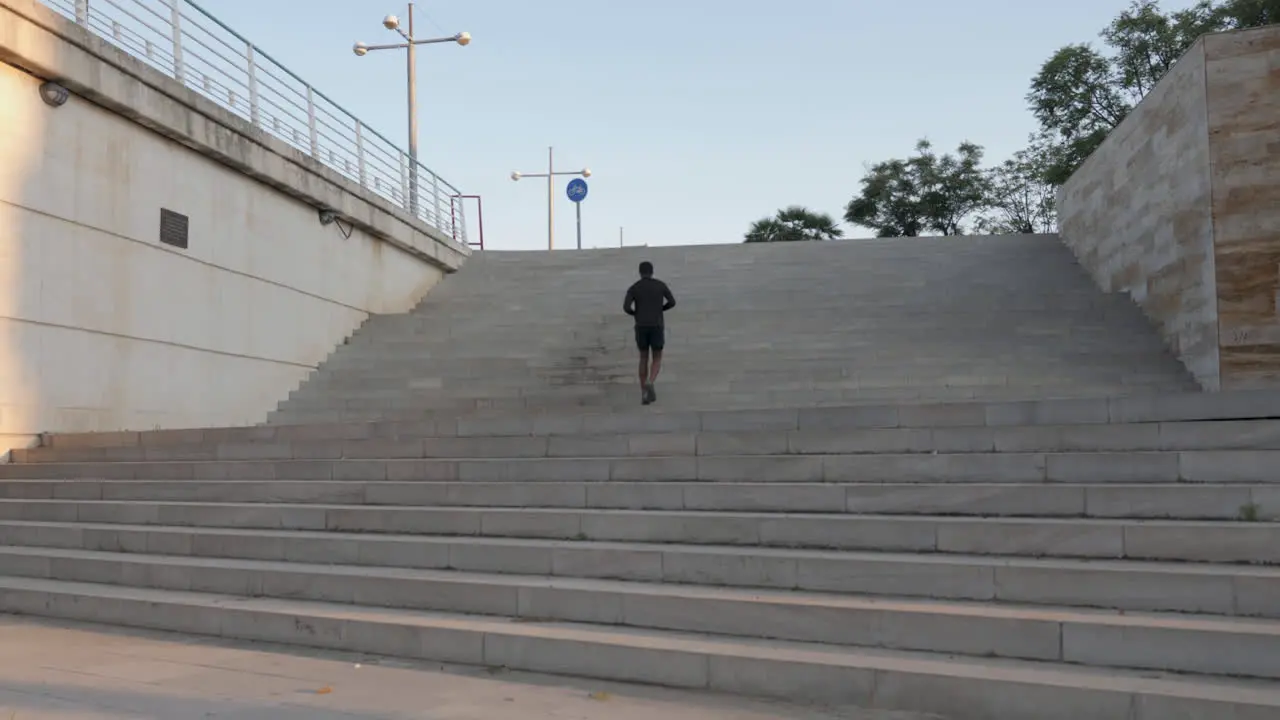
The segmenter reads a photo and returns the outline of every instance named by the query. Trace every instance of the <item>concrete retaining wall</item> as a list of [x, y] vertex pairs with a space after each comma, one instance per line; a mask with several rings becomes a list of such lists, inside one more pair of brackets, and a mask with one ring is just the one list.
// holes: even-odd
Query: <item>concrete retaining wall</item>
[[[29, 0], [0, 0], [0, 313], [0, 451], [27, 444], [38, 432], [189, 427], [256, 423], [371, 313], [404, 312], [465, 258], [466, 250], [348, 182]], [[162, 209], [188, 218], [187, 248], [160, 242]], [[43, 104], [38, 88], [44, 78], [56, 78], [74, 92], [67, 104], [56, 108]], [[335, 208], [347, 219], [340, 224], [321, 225], [319, 207]]]
[[1198, 42], [1059, 191], [1060, 235], [1105, 292], [1128, 292], [1159, 328], [1171, 348], [1205, 388], [1217, 390], [1219, 372], [1210, 177], [1203, 44]]
[[1280, 385], [1280, 324], [1276, 296], [1280, 279], [1280, 115], [1280, 27], [1210, 35], [1198, 41], [1059, 192], [1060, 235], [1104, 290], [1128, 292], [1160, 329], [1168, 343], [1206, 390]]

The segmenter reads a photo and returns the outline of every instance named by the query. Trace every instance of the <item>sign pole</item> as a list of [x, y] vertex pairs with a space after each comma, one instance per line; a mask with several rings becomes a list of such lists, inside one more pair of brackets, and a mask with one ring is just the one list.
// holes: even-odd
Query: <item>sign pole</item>
[[554, 151], [553, 147], [549, 147], [548, 182], [548, 252], [554, 249], [554, 179], [555, 175], [554, 168]]
[[577, 249], [582, 250], [582, 234], [581, 211], [582, 202], [588, 195], [588, 186], [585, 180], [580, 178], [576, 178], [569, 183], [566, 192], [569, 199], [575, 204], [577, 223]]

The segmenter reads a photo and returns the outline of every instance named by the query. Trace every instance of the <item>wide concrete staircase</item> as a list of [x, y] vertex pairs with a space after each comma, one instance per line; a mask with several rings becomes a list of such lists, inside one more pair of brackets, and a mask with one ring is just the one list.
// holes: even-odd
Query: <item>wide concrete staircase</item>
[[998, 236], [774, 245], [680, 247], [579, 252], [491, 253], [474, 258], [408, 315], [373, 317], [271, 416], [275, 423], [413, 419], [427, 410], [448, 411], [632, 407], [638, 403], [634, 338], [621, 301], [641, 259], [651, 259], [680, 302], [668, 318], [669, 358], [659, 383], [663, 407], [705, 409], [817, 406], [904, 399], [1014, 399], [1095, 396], [1197, 388], [1127, 295], [1102, 295], [1055, 236]]
[[[940, 261], [902, 296], [956, 299], [932, 329], [969, 328], [928, 344], [929, 311], [923, 299], [879, 299], [841, 312], [835, 288], [803, 295], [797, 269], [791, 296], [743, 286], [739, 301], [787, 316], [764, 333], [708, 319], [736, 291], [684, 292], [675, 278], [720, 278], [692, 249], [685, 265], [654, 259], [679, 296], [669, 379], [658, 407], [639, 408], [632, 387], [607, 381], [630, 374], [629, 327], [613, 313], [638, 255], [486, 257], [409, 315], [372, 320], [269, 424], [255, 427], [50, 436], [0, 469], [0, 611], [396, 656], [930, 714], [952, 720], [1276, 720], [1280, 703], [1280, 393], [1196, 394], [1128, 307], [1086, 291], [1072, 266], [1039, 269], [1042, 284], [1075, 299], [1061, 303], [1017, 282], [994, 288], [1002, 241], [1015, 268], [1065, 260], [1038, 238], [1016, 240], [957, 239], [956, 273]], [[898, 273], [887, 259], [910, 253], [889, 244], [847, 250], [863, 264], [846, 271], [863, 282]], [[951, 369], [918, 385], [885, 383], [897, 371], [872, 350], [897, 348], [899, 366]], [[740, 278], [777, 249], [718, 249], [726, 275]], [[868, 321], [858, 333], [802, 323], [825, 306], [839, 322]], [[827, 283], [843, 248], [807, 249]], [[962, 387], [979, 398], [951, 402], [961, 372], [1000, 382]], [[987, 327], [959, 310], [974, 298], [989, 300]], [[783, 389], [791, 377], [840, 400]], [[852, 348], [860, 332], [864, 358], [805, 347]], [[844, 390], [825, 380], [837, 367], [856, 382]], [[377, 378], [392, 391], [376, 402], [364, 383]], [[715, 369], [744, 386], [717, 385]], [[618, 267], [610, 283], [596, 263]], [[1059, 399], [1004, 398], [1057, 393]]]

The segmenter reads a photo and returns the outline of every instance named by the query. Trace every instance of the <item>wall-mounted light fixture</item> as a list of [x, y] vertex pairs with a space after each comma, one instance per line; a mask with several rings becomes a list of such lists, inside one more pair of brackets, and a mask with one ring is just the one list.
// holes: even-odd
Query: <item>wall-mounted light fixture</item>
[[59, 107], [65, 104], [69, 98], [70, 92], [68, 89], [52, 81], [45, 81], [39, 87], [39, 92], [42, 100], [48, 105], [52, 107]]
[[354, 225], [348, 220], [346, 223], [348, 227], [343, 227], [344, 224], [343, 219], [337, 211], [327, 208], [321, 208], [319, 211], [319, 221], [322, 226], [336, 225], [344, 238], [349, 239], [354, 231]]

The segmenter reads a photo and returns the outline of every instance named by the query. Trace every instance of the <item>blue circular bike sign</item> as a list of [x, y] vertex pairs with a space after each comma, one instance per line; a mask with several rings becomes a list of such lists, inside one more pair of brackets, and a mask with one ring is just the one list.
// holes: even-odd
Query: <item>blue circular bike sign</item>
[[579, 203], [586, 199], [588, 192], [588, 185], [586, 181], [580, 178], [575, 178], [567, 185], [567, 194], [569, 199], [575, 203]]

